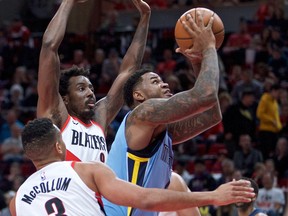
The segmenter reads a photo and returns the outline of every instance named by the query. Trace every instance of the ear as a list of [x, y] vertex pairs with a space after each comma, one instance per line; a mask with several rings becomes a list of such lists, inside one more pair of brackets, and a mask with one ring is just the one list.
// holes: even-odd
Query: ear
[[62, 98], [64, 102], [65, 105], [67, 105], [69, 100], [67, 95], [63, 96], [62, 97]]
[[59, 142], [55, 142], [57, 143], [54, 145], [56, 145], [56, 149], [57, 153], [62, 154], [64, 153], [64, 150]]
[[141, 101], [142, 103], [145, 99], [145, 98], [141, 92], [139, 91], [134, 91], [133, 94], [133, 98], [137, 101]]

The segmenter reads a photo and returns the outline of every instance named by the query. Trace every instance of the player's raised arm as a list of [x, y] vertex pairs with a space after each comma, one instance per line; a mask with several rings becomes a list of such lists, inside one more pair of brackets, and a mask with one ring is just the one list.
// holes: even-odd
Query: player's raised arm
[[46, 117], [50, 118], [61, 128], [63, 123], [66, 119], [68, 114], [62, 99], [59, 93], [60, 62], [58, 54], [58, 49], [64, 37], [66, 29], [68, 18], [71, 11], [75, 3], [77, 3], [77, 0], [63, 0], [53, 18], [50, 22], [43, 36], [39, 62], [38, 92], [39, 96], [37, 108], [37, 117]]
[[[140, 14], [140, 20], [138, 24], [137, 28], [132, 41], [123, 59], [120, 69], [119, 74], [113, 83], [106, 97], [98, 102], [97, 106], [96, 117], [96, 121], [100, 123], [105, 128], [111, 123], [123, 105], [124, 104], [123, 93], [123, 87], [128, 78], [138, 69], [140, 68], [145, 49], [146, 44], [149, 25], [151, 10], [149, 6], [145, 1], [141, 0], [132, 0], [135, 6], [138, 10]], [[106, 115], [106, 118], [102, 117]]]

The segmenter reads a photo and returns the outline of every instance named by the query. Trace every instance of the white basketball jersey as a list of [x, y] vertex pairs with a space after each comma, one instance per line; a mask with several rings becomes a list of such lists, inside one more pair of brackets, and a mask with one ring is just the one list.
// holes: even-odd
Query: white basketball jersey
[[103, 207], [95, 196], [95, 192], [90, 189], [81, 179], [72, 167], [74, 162], [62, 161], [64, 162], [55, 162], [35, 172], [21, 185], [16, 194], [16, 212], [17, 216], [43, 216], [47, 215], [52, 216], [58, 215], [75, 216], [104, 216]]
[[108, 155], [107, 149], [106, 142], [103, 130], [97, 123], [92, 121], [88, 124], [83, 123], [78, 119], [69, 115], [65, 124], [61, 130], [62, 134], [63, 140], [66, 145], [67, 150], [66, 155], [66, 160], [71, 161], [81, 161], [86, 162], [93, 161], [97, 161], [105, 163]]

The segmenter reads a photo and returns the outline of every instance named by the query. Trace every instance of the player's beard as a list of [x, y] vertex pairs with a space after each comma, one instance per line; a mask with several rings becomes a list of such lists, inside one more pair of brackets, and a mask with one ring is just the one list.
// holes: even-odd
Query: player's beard
[[246, 211], [251, 205], [251, 202], [247, 202], [249, 203], [235, 203], [235, 206], [242, 211]]

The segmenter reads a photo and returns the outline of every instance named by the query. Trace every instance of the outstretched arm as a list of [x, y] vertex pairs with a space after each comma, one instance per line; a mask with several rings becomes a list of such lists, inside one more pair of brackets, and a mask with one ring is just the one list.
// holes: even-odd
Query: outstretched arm
[[146, 44], [149, 24], [151, 11], [148, 4], [142, 0], [132, 0], [135, 6], [140, 13], [140, 20], [138, 24], [137, 28], [132, 41], [124, 57], [120, 68], [119, 75], [118, 75], [105, 98], [98, 102], [97, 106], [96, 117], [96, 121], [100, 123], [105, 129], [113, 120], [123, 105], [124, 104], [123, 93], [123, 87], [128, 78], [138, 69], [140, 68], [142, 61]]
[[53, 120], [53, 121], [60, 129], [69, 114], [66, 109], [62, 99], [59, 93], [60, 62], [58, 54], [58, 49], [64, 37], [67, 23], [69, 15], [72, 9], [74, 4], [78, 0], [63, 0], [56, 13], [50, 22], [43, 36], [39, 62], [38, 92], [39, 96], [37, 108], [37, 117], [47, 117]]
[[131, 207], [138, 208], [150, 211], [172, 211], [187, 208], [210, 205], [225, 205], [237, 202], [249, 202], [256, 194], [252, 192], [253, 188], [250, 187], [250, 182], [243, 180], [230, 182], [222, 185], [213, 191], [205, 192], [182, 192], [163, 189], [158, 189], [144, 188], [128, 182], [121, 180], [115, 176], [114, 172], [106, 165], [97, 161], [96, 163], [76, 163], [74, 168], [83, 181], [93, 190], [99, 192], [108, 200], [118, 205], [130, 206]]

